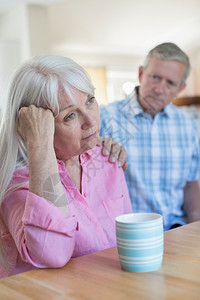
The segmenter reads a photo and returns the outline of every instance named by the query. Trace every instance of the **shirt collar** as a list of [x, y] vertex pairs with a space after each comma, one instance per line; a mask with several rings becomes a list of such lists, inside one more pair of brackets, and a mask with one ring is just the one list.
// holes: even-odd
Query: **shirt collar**
[[[127, 98], [127, 102], [130, 104], [126, 106], [127, 113], [132, 115], [133, 116], [134, 116], [145, 113], [142, 107], [139, 102], [138, 97], [139, 90], [139, 86], [137, 86], [133, 91]], [[172, 108], [171, 104], [169, 104], [165, 106], [161, 112], [160, 112], [156, 114], [161, 114], [166, 116], [169, 117], [172, 110]]]
[[[101, 147], [102, 149], [102, 146], [96, 146], [91, 149], [85, 152], [80, 155], [82, 160], [84, 160], [85, 157], [95, 157], [97, 154], [98, 148]], [[57, 158], [57, 162], [60, 168], [64, 170], [66, 170], [65, 165], [65, 163], [61, 160]]]
[[138, 91], [139, 87], [136, 87], [133, 91], [126, 99], [122, 107], [121, 106], [121, 111], [128, 115], [135, 116], [140, 114], [143, 113], [143, 110], [138, 100]]
[[173, 113], [173, 105], [171, 104], [169, 104], [165, 106], [163, 110], [163, 114], [164, 114], [168, 117], [170, 117], [171, 113], [172, 111]]
[[96, 157], [99, 147], [103, 147], [101, 146], [94, 146], [93, 148], [85, 152], [84, 154], [88, 155], [90, 157]]

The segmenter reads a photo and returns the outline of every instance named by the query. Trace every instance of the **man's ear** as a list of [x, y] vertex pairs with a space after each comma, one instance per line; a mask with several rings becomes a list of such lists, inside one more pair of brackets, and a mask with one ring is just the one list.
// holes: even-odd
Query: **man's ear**
[[179, 93], [186, 87], [186, 83], [182, 84], [179, 88], [178, 93]]
[[143, 72], [143, 66], [140, 66], [138, 72], [138, 76], [140, 84], [141, 83]]

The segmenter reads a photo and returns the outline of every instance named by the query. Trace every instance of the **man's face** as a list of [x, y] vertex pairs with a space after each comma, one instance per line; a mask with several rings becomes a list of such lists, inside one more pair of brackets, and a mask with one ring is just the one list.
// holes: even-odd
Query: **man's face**
[[140, 84], [139, 93], [139, 99], [140, 103], [144, 110], [151, 114], [153, 116], [158, 112], [163, 110], [164, 107], [168, 104], [176, 97], [179, 92], [183, 90], [185, 86], [182, 82], [186, 71], [186, 67], [183, 63], [172, 60], [161, 60], [156, 57], [152, 57], [146, 69], [142, 67], [139, 68], [139, 80]]

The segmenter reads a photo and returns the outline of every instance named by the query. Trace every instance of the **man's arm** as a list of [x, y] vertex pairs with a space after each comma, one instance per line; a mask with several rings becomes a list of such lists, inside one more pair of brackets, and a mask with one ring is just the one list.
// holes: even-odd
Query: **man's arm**
[[186, 214], [188, 223], [189, 223], [200, 220], [200, 188], [198, 182], [199, 181], [193, 181], [191, 182], [187, 182], [185, 187], [184, 190], [184, 205], [183, 207]]

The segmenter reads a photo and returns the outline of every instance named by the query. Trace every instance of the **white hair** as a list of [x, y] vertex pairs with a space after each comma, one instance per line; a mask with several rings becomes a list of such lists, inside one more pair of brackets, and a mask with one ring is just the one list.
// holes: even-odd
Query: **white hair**
[[[60, 84], [65, 90], [67, 95], [72, 98], [73, 96], [73, 90], [79, 90], [93, 96], [94, 94], [94, 88], [85, 70], [79, 65], [72, 60], [68, 58], [60, 56], [47, 55], [34, 58], [22, 65], [15, 73], [9, 88], [6, 107], [2, 118], [0, 130], [0, 186], [0, 205], [8, 192], [26, 184], [27, 182], [8, 188], [11, 179], [16, 168], [28, 167], [28, 161], [26, 144], [17, 131], [17, 118], [19, 110], [24, 106], [28, 107], [32, 104], [38, 107], [49, 108], [54, 112], [58, 113], [59, 109], [58, 100], [58, 91]], [[0, 261], [3, 256], [3, 252], [1, 240], [0, 241]]]

